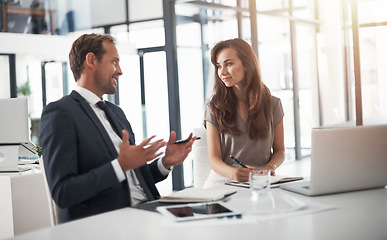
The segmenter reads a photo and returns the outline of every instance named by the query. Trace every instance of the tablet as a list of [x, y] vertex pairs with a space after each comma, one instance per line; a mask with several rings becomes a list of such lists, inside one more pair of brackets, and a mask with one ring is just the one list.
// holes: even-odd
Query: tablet
[[157, 207], [158, 211], [168, 218], [175, 221], [185, 221], [205, 219], [213, 218], [234, 217], [240, 218], [241, 214], [240, 212], [227, 205], [223, 202], [209, 202], [205, 203], [196, 203], [186, 204], [167, 206], [163, 206]]

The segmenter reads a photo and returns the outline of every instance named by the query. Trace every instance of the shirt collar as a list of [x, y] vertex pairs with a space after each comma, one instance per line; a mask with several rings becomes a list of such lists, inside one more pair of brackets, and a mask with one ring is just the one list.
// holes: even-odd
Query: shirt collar
[[99, 97], [89, 90], [85, 88], [79, 86], [75, 86], [74, 90], [78, 92], [90, 105], [94, 105], [101, 100]]

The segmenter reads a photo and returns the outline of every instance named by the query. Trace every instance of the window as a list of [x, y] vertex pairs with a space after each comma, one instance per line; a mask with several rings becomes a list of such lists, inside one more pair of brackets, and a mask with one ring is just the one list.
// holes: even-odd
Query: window
[[10, 73], [10, 69], [9, 56], [7, 55], [0, 55], [0, 76], [1, 86], [2, 86], [0, 90], [0, 98], [7, 98], [11, 97], [10, 94], [10, 88], [11, 90], [10, 83], [10, 78], [11, 80]]

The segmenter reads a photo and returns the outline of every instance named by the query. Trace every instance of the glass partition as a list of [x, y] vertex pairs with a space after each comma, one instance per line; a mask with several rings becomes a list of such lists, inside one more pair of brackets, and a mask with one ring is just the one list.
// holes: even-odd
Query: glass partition
[[0, 85], [2, 86], [0, 89], [0, 98], [9, 98], [10, 96], [10, 75], [9, 56], [7, 55], [0, 55]]
[[[203, 127], [204, 119], [204, 111], [205, 105], [212, 95], [213, 81], [213, 67], [210, 61], [210, 49], [218, 42], [225, 39], [238, 37], [238, 32], [237, 11], [234, 9], [221, 9], [212, 8], [213, 5], [206, 5], [206, 3], [176, 3], [175, 7], [176, 21], [176, 30], [177, 66], [179, 85], [180, 112], [182, 136], [183, 138], [193, 131], [194, 128]], [[192, 186], [193, 182], [192, 156], [190, 154], [183, 164], [184, 174], [184, 183], [186, 187]], [[220, 4], [236, 6], [236, 1], [220, 1]], [[211, 6], [211, 8], [206, 7]]]
[[[285, 116], [284, 117], [285, 145], [287, 149], [295, 148], [294, 112], [293, 95], [293, 76], [291, 56], [290, 33], [290, 27], [289, 22], [285, 19], [277, 18], [272, 16], [262, 15], [258, 15], [259, 43], [259, 61], [262, 79], [271, 91], [272, 95], [280, 98], [283, 106]], [[293, 153], [291, 158], [294, 158]]]
[[[0, 3], [3, 10], [2, 26], [3, 32], [38, 34], [63, 35], [76, 31], [120, 24], [127, 22], [127, 9], [125, 1], [115, 2], [100, 0], [68, 0], [64, 1], [56, 0], [14, 0], [10, 1], [1, 1]], [[105, 14], [108, 12], [113, 14]]]
[[387, 48], [386, 44], [387, 38], [387, 17], [384, 10], [387, 8], [387, 1], [371, 1], [360, 1], [358, 6], [359, 12], [358, 16], [360, 25], [359, 33], [361, 74], [362, 95], [363, 117], [365, 123], [382, 122], [387, 122], [387, 95], [385, 94], [387, 91], [387, 70], [385, 66], [387, 65]]
[[300, 136], [301, 156], [309, 156], [311, 152], [311, 132], [313, 128], [320, 126], [320, 117], [319, 106], [320, 102], [318, 85], [319, 81], [317, 71], [317, 54], [316, 29], [314, 26], [298, 24], [296, 26], [296, 45], [297, 67], [299, 90], [299, 100], [300, 122]]

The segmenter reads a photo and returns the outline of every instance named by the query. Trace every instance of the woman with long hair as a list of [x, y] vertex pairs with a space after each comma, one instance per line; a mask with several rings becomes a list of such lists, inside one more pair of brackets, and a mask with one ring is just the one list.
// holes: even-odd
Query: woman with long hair
[[[207, 139], [209, 160], [212, 170], [204, 186], [211, 186], [217, 183], [232, 180], [244, 182], [249, 180], [249, 172], [253, 169], [271, 170], [271, 175], [275, 175], [275, 170], [283, 163], [285, 156], [283, 121], [284, 115], [280, 99], [271, 95], [270, 89], [262, 82], [257, 58], [253, 50], [248, 43], [241, 39], [237, 38], [217, 43], [211, 53], [211, 61], [215, 68], [215, 75], [214, 94], [206, 107], [204, 123], [207, 130]], [[249, 167], [242, 167], [234, 163], [230, 154]]]

